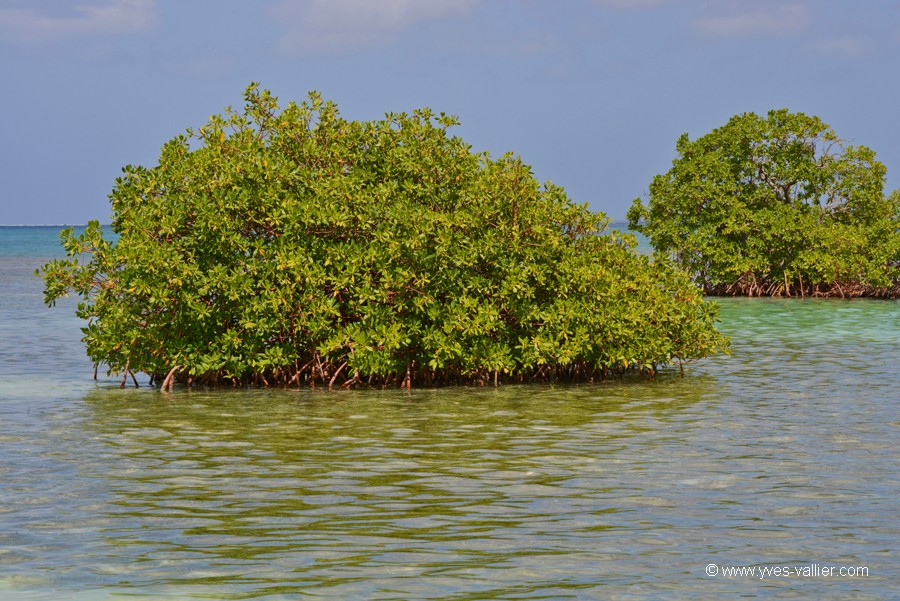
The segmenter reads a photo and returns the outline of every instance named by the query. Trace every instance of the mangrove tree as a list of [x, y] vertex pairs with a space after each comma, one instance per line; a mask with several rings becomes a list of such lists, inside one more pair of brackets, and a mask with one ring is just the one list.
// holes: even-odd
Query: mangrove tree
[[163, 389], [175, 384], [350, 387], [359, 385], [400, 386], [568, 379], [589, 380], [628, 370], [654, 372], [659, 366], [703, 357], [728, 347], [714, 326], [718, 314], [682, 269], [635, 253], [633, 236], [606, 231], [607, 218], [571, 201], [558, 185], [538, 183], [520, 157], [479, 154], [448, 131], [457, 119], [425, 109], [369, 122], [345, 120], [335, 105], [316, 94], [280, 109], [275, 97], [252, 84], [243, 111], [228, 110], [165, 144], [156, 167], [126, 166], [111, 192], [113, 241], [93, 222], [80, 236], [69, 230], [61, 236], [69, 257], [42, 266], [47, 304], [72, 291], [81, 297], [77, 315], [85, 319], [84, 341], [91, 360], [126, 379], [131, 372], [145, 372]]
[[693, 141], [684, 133], [675, 145], [678, 155], [669, 171], [652, 179], [647, 206], [637, 198], [628, 214], [631, 229], [646, 234], [654, 248], [671, 256], [676, 263], [687, 269], [708, 295], [860, 296], [893, 297], [900, 295], [900, 194], [884, 195], [885, 168], [870, 148], [849, 145], [819, 118], [782, 110], [771, 111], [764, 117], [749, 112], [732, 118], [727, 124]]

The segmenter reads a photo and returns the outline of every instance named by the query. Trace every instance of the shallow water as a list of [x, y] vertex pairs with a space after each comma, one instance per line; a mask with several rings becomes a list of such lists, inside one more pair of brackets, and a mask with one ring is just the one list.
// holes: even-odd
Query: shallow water
[[[688, 365], [683, 379], [674, 368], [654, 379], [557, 388], [542, 386], [330, 393], [305, 391], [183, 391], [165, 395], [147, 387], [122, 389], [111, 378], [93, 382], [70, 299], [51, 311], [40, 303], [40, 282], [30, 275], [40, 259], [7, 251], [0, 267], [0, 599], [293, 599], [301, 597], [345, 599], [795, 599], [891, 599], [900, 580], [898, 546], [900, 417], [895, 404], [900, 386], [900, 303], [876, 301], [723, 300], [721, 328], [733, 337], [734, 354]], [[710, 563], [726, 566], [866, 566], [869, 577], [706, 576]]]

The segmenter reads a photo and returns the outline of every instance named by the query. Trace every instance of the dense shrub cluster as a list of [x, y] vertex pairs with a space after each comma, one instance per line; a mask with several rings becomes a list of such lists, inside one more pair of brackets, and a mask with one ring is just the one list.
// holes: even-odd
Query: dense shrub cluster
[[655, 248], [674, 257], [676, 262], [690, 271], [708, 295], [749, 295], [900, 296], [900, 193], [884, 196], [885, 166], [876, 160], [873, 150], [860, 146], [846, 146], [821, 119], [779, 109], [763, 117], [750, 113], [734, 117], [724, 126], [691, 142], [685, 133], [677, 142], [678, 157], [669, 171], [652, 179], [648, 206], [636, 200], [628, 216], [632, 229], [646, 234]]
[[605, 233], [606, 219], [570, 201], [559, 186], [538, 184], [525, 164], [510, 154], [495, 160], [447, 134], [455, 119], [423, 110], [374, 122], [347, 121], [317, 95], [279, 111], [275, 98], [252, 85], [246, 93], [246, 110], [212, 117], [208, 124], [165, 144], [156, 168], [126, 167], [111, 195], [116, 243], [108, 242], [94, 223], [81, 236], [63, 235], [70, 258], [43, 266], [48, 304], [72, 289], [82, 297], [78, 315], [88, 320], [84, 338], [90, 358], [115, 373], [146, 372], [165, 388], [173, 383], [348, 386], [517, 381], [558, 378], [589, 379], [628, 369], [652, 371], [659, 365], [706, 356], [728, 345], [714, 327], [716, 312], [681, 270], [636, 254], [632, 237]]

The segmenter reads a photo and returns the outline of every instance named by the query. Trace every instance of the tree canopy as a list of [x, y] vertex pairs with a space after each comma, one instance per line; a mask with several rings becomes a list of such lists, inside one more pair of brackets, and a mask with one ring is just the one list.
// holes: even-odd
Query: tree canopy
[[633, 236], [606, 231], [607, 218], [571, 201], [556, 184], [538, 185], [529, 167], [511, 153], [494, 159], [447, 133], [457, 119], [424, 109], [371, 122], [349, 121], [316, 93], [279, 111], [276, 98], [254, 85], [247, 88], [245, 109], [212, 116], [207, 124], [165, 143], [156, 167], [126, 166], [111, 194], [115, 243], [94, 222], [78, 237], [70, 229], [61, 236], [69, 257], [42, 266], [47, 304], [70, 292], [78, 293], [88, 356], [114, 373], [145, 372], [166, 389], [175, 383], [338, 386], [467, 383], [566, 378], [586, 380], [625, 370], [655, 371], [658, 366], [702, 357], [727, 348], [727, 341], [714, 328], [717, 312], [681, 269], [635, 253]]
[[647, 206], [637, 198], [628, 214], [631, 229], [647, 235], [655, 249], [668, 254], [689, 271], [708, 294], [775, 295], [900, 296], [900, 193], [884, 195], [885, 168], [870, 148], [849, 145], [817, 117], [781, 110], [770, 111], [765, 118], [752, 113], [735, 116], [725, 125], [691, 142], [686, 133], [676, 142], [677, 157], [669, 171], [652, 179]]

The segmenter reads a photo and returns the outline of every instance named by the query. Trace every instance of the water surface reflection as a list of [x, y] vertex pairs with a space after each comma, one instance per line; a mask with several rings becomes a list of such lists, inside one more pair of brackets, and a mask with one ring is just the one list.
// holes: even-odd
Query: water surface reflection
[[[165, 397], [132, 391], [104, 391], [89, 398], [97, 442], [116, 458], [114, 468], [104, 461], [109, 498], [102, 563], [116, 565], [118, 577], [140, 590], [162, 584], [220, 585], [232, 595], [304, 587], [346, 598], [368, 598], [390, 593], [407, 598], [489, 597], [516, 591], [554, 596], [595, 588], [599, 562], [630, 557], [637, 543], [646, 553], [665, 543], [657, 528], [674, 526], [651, 516], [674, 509], [680, 502], [667, 493], [659, 477], [673, 478], [664, 435], [668, 420], [714, 392], [712, 378], [684, 379], [666, 377], [642, 386], [611, 385], [552, 389], [505, 387], [500, 389], [322, 394], [305, 392], [255, 393], [250, 403], [246, 393], [182, 394]], [[634, 456], [635, 444], [657, 437], [659, 454]], [[646, 535], [636, 542], [635, 528]]]

